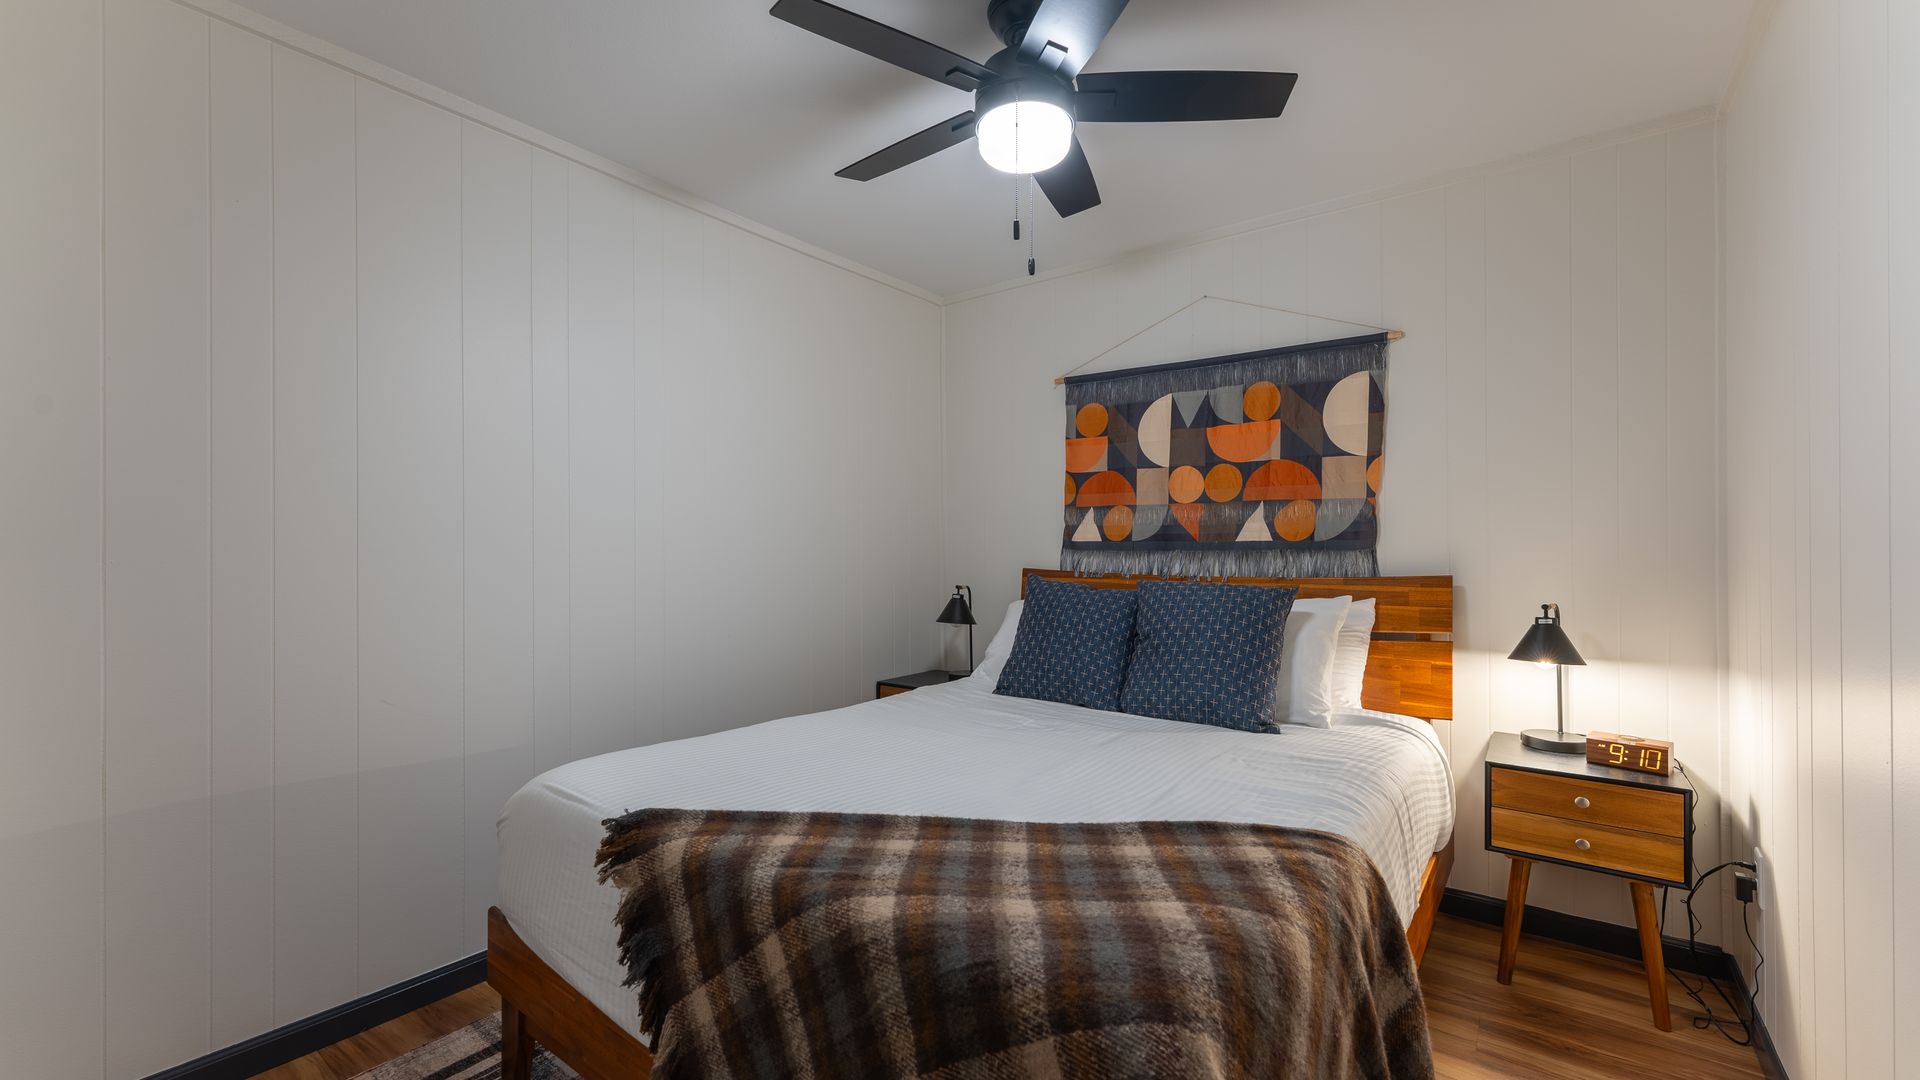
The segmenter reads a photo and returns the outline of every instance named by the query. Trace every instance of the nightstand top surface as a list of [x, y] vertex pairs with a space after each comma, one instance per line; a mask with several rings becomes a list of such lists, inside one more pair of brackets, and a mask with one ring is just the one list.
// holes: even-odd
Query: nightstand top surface
[[1562, 754], [1536, 750], [1525, 746], [1517, 733], [1497, 732], [1491, 736], [1486, 753], [1487, 766], [1524, 769], [1529, 771], [1589, 779], [1657, 790], [1667, 790], [1691, 793], [1693, 789], [1685, 773], [1684, 764], [1676, 758], [1674, 772], [1669, 776], [1613, 768], [1592, 764], [1582, 754]]
[[878, 680], [877, 684], [897, 687], [918, 688], [944, 684], [962, 676], [957, 676], [945, 670], [931, 670], [910, 674], [891, 677]]

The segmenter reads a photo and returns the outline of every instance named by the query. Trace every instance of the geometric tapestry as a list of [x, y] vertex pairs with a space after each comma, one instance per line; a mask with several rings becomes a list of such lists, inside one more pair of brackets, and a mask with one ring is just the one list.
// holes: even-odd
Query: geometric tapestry
[[1320, 577], [1377, 575], [1378, 493], [1381, 487], [1387, 340], [1382, 334], [1203, 360], [1067, 378], [1062, 569], [1186, 576]]

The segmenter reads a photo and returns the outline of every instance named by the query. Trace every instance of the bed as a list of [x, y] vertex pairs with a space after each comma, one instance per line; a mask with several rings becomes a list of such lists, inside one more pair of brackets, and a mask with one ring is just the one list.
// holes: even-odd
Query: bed
[[[502, 996], [503, 1078], [526, 1078], [536, 1042], [589, 1080], [645, 1076], [650, 1058], [614, 927], [619, 894], [599, 880], [594, 863], [606, 820], [641, 806], [917, 815], [1044, 822], [1222, 821], [1313, 828], [1345, 837], [1365, 852], [1385, 881], [1416, 963], [1424, 951], [1451, 862], [1452, 784], [1441, 745], [1425, 721], [1451, 717], [1451, 580], [1445, 577], [1306, 580], [1236, 579], [1234, 583], [1297, 587], [1301, 596], [1372, 597], [1378, 606], [1360, 710], [1341, 711], [1327, 728], [1286, 727], [1279, 734], [1258, 734], [993, 695], [990, 673], [851, 707], [585, 759], [542, 774], [509, 800], [499, 824], [501, 903], [489, 915], [488, 980]], [[1028, 570], [1027, 575], [1067, 578], [1104, 588], [1133, 588], [1139, 578]]]

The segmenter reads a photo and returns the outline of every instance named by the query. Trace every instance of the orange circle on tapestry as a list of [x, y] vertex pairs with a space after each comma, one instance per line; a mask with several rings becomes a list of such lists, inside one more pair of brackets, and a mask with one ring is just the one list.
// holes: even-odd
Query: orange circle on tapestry
[[1268, 381], [1261, 381], [1248, 386], [1243, 395], [1243, 407], [1248, 421], [1264, 421], [1273, 417], [1278, 410], [1282, 396], [1276, 385]]
[[1096, 437], [1105, 431], [1108, 423], [1108, 414], [1104, 406], [1097, 403], [1091, 403], [1081, 407], [1076, 414], [1076, 428], [1082, 437]]
[[1285, 505], [1276, 512], [1273, 529], [1277, 535], [1288, 541], [1302, 541], [1311, 537], [1314, 531], [1316, 514], [1314, 503], [1304, 500], [1296, 500]]
[[1072, 504], [1077, 493], [1077, 486], [1071, 474], [1063, 474], [1065, 478], [1064, 493], [1064, 504], [1068, 505]]
[[1214, 465], [1208, 472], [1205, 479], [1205, 492], [1209, 499], [1216, 502], [1225, 502], [1234, 498], [1240, 493], [1243, 481], [1239, 470], [1232, 465], [1223, 463]]
[[1134, 515], [1131, 506], [1119, 505], [1110, 509], [1102, 525], [1103, 532], [1109, 541], [1119, 541], [1127, 539], [1131, 532]]
[[1366, 474], [1368, 485], [1373, 492], [1380, 493], [1382, 481], [1383, 456], [1376, 456], [1368, 466], [1366, 470]]
[[1168, 496], [1175, 503], [1191, 503], [1196, 501], [1205, 491], [1205, 481], [1199, 470], [1191, 466], [1182, 466], [1173, 470], [1168, 479]]

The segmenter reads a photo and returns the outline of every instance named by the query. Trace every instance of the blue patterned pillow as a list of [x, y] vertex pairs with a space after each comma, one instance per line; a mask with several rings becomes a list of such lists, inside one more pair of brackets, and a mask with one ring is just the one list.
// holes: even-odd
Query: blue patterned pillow
[[995, 689], [996, 694], [1071, 704], [1117, 712], [1135, 621], [1136, 596], [1132, 590], [1107, 589], [1031, 576], [1014, 643]]
[[1293, 588], [1147, 581], [1139, 584], [1134, 648], [1120, 702], [1123, 712], [1255, 732], [1276, 732], [1275, 693], [1280, 672], [1285, 625], [1297, 592]]

